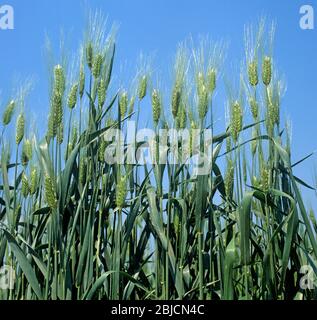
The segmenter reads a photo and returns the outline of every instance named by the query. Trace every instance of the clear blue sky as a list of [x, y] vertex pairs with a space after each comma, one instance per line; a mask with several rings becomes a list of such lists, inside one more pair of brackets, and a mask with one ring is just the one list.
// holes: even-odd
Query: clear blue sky
[[[279, 68], [287, 79], [287, 91], [283, 103], [283, 113], [290, 117], [293, 123], [293, 139], [294, 161], [317, 149], [317, 29], [305, 32], [299, 28], [299, 9], [301, 5], [310, 4], [314, 6], [317, 15], [317, 0], [311, 0], [197, 0], [159, 0], [155, 1], [143, 0], [85, 0], [4, 0], [0, 2], [12, 5], [15, 11], [15, 31], [0, 31], [0, 86], [2, 103], [9, 95], [15, 78], [22, 79], [33, 74], [35, 81], [35, 87], [26, 107], [35, 112], [38, 117], [46, 116], [47, 107], [47, 84], [46, 63], [43, 55], [44, 35], [48, 34], [53, 42], [57, 42], [62, 28], [69, 36], [69, 48], [77, 48], [82, 35], [85, 18], [85, 8], [89, 7], [103, 10], [110, 21], [119, 23], [117, 64], [128, 62], [133, 65], [141, 50], [145, 53], [155, 53], [154, 65], [158, 68], [172, 61], [177, 43], [191, 35], [194, 37], [208, 34], [214, 39], [224, 39], [229, 41], [229, 59], [243, 57], [243, 30], [246, 23], [254, 22], [263, 14], [277, 21], [275, 56]], [[297, 173], [307, 181], [312, 181], [312, 177], [314, 158], [297, 169]], [[222, 103], [218, 108], [224, 108]]]

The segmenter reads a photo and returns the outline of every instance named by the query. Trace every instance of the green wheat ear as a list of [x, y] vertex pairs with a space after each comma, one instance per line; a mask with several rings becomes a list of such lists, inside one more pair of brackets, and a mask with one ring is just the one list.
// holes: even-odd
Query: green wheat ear
[[141, 100], [146, 96], [147, 92], [147, 86], [148, 80], [146, 75], [144, 75], [140, 78], [138, 88], [138, 96], [139, 100]]
[[30, 194], [33, 195], [35, 194], [37, 189], [38, 189], [38, 173], [36, 168], [34, 168], [31, 170], [30, 181]]
[[178, 119], [178, 126], [180, 129], [184, 129], [186, 128], [187, 120], [187, 112], [186, 105], [183, 103], [182, 102], [180, 109], [179, 115], [177, 119]]
[[66, 81], [65, 74], [63, 67], [60, 65], [56, 65], [54, 68], [54, 91], [59, 93], [62, 96], [64, 94], [66, 85], [65, 84]]
[[252, 115], [255, 121], [256, 120], [258, 119], [259, 109], [258, 103], [252, 96], [249, 100], [249, 102], [251, 110]]
[[226, 153], [229, 153], [232, 149], [232, 138], [230, 135], [226, 140]]
[[78, 129], [77, 125], [74, 125], [72, 129], [71, 139], [72, 149], [74, 149], [77, 143], [78, 139]]
[[64, 69], [60, 65], [56, 65], [54, 69], [54, 83], [52, 95], [51, 100], [51, 108], [48, 127], [48, 134], [47, 134], [49, 138], [55, 138], [58, 129], [62, 122], [63, 116], [63, 98], [65, 90], [65, 76]]
[[24, 198], [27, 198], [29, 194], [30, 190], [28, 182], [28, 179], [25, 173], [26, 172], [23, 172], [22, 177], [21, 188], [21, 192]]
[[85, 75], [83, 62], [80, 67], [79, 84], [79, 93], [81, 100], [82, 98], [84, 93], [85, 87]]
[[73, 150], [73, 146], [71, 142], [69, 142], [65, 151], [65, 160], [68, 160]]
[[86, 62], [90, 70], [92, 69], [93, 65], [93, 46], [91, 42], [89, 42], [86, 47]]
[[237, 143], [238, 138], [241, 131], [242, 131], [243, 113], [240, 103], [237, 101], [235, 101], [232, 106], [231, 125], [231, 134], [234, 142]]
[[61, 123], [63, 118], [63, 113], [62, 100], [62, 96], [59, 91], [55, 91], [53, 94], [52, 101], [53, 118], [55, 129], [56, 130]]
[[162, 105], [161, 107], [161, 99], [159, 91], [156, 89], [155, 88], [152, 92], [152, 112], [153, 120], [155, 124], [156, 125], [157, 125], [160, 119]]
[[208, 110], [208, 94], [206, 86], [203, 83], [200, 88], [198, 94], [198, 111], [199, 117], [202, 121], [205, 118]]
[[248, 77], [250, 85], [254, 87], [257, 86], [259, 81], [258, 76], [258, 64], [256, 60], [252, 61], [251, 61], [248, 66]]
[[174, 70], [175, 78], [172, 90], [171, 103], [171, 110], [174, 120], [178, 119], [177, 118], [180, 105], [181, 101], [182, 101], [183, 91], [185, 85], [186, 75], [186, 64], [188, 63], [187, 54], [186, 48], [182, 45], [180, 45], [177, 51], [176, 57], [174, 65]]
[[234, 168], [233, 163], [231, 159], [228, 159], [227, 163], [227, 167], [224, 180], [225, 189], [227, 198], [230, 199], [231, 199], [233, 195], [234, 179]]
[[272, 74], [272, 61], [270, 57], [269, 56], [265, 56], [263, 60], [262, 69], [262, 79], [265, 86], [269, 86], [270, 82], [271, 84]]
[[172, 98], [172, 103], [171, 101], [172, 109], [172, 114], [174, 118], [175, 120], [178, 114], [178, 111], [181, 99], [181, 95], [182, 95], [181, 89], [179, 84], [175, 84], [174, 89], [173, 87]]
[[15, 105], [15, 101], [13, 100], [11, 100], [6, 107], [4, 112], [3, 115], [2, 121], [4, 126], [8, 125], [11, 121], [12, 117], [14, 113]]
[[75, 106], [77, 102], [77, 98], [78, 90], [79, 86], [78, 83], [75, 83], [71, 88], [68, 96], [68, 100], [67, 104], [70, 109], [73, 109]]
[[87, 167], [86, 160], [82, 158], [80, 159], [79, 168], [79, 180], [82, 185], [85, 185], [87, 176]]
[[98, 79], [101, 73], [103, 61], [104, 59], [102, 54], [100, 53], [98, 53], [95, 57], [93, 61], [92, 72], [93, 75], [95, 79]]
[[202, 72], [198, 72], [197, 77], [196, 83], [197, 87], [197, 92], [199, 96], [200, 92], [204, 89], [202, 88], [205, 87], [206, 81], [203, 73]]
[[193, 119], [190, 124], [190, 137], [189, 141], [190, 155], [192, 155], [197, 151], [193, 149], [197, 146], [195, 146], [195, 138], [196, 138], [195, 134], [195, 130], [199, 129], [195, 121]]
[[129, 109], [128, 114], [131, 115], [133, 113], [135, 104], [135, 96], [133, 96], [135, 95], [131, 96], [129, 103]]
[[15, 140], [17, 145], [19, 145], [21, 142], [24, 136], [25, 125], [25, 121], [24, 114], [22, 113], [20, 113], [17, 119], [16, 132], [16, 138]]
[[101, 79], [98, 86], [97, 94], [98, 98], [98, 102], [99, 108], [102, 108], [104, 105], [106, 98], [106, 81], [105, 83], [104, 79]]
[[57, 201], [55, 187], [52, 178], [48, 175], [46, 175], [44, 180], [44, 184], [46, 201], [48, 205], [51, 209], [56, 209], [57, 207]]
[[54, 115], [52, 111], [51, 111], [49, 115], [48, 121], [47, 138], [49, 141], [55, 137], [57, 133], [57, 130], [56, 125], [54, 119]]
[[269, 191], [270, 187], [270, 172], [269, 167], [263, 164], [262, 168], [261, 169], [261, 182], [262, 190], [267, 193]]
[[129, 101], [128, 100], [128, 95], [126, 91], [124, 91], [120, 93], [118, 102], [119, 106], [120, 114], [122, 120], [126, 114], [127, 110]]
[[217, 74], [215, 69], [213, 68], [209, 68], [207, 72], [207, 87], [209, 91], [210, 95], [211, 93], [212, 95], [216, 88], [216, 82]]
[[105, 163], [105, 153], [107, 145], [106, 141], [103, 138], [99, 145], [98, 154], [98, 160], [103, 163], [104, 161]]
[[127, 192], [127, 177], [126, 175], [120, 177], [118, 183], [117, 182], [116, 197], [116, 204], [117, 208], [122, 209], [125, 203], [125, 200]]
[[26, 166], [31, 159], [32, 159], [32, 155], [33, 151], [32, 143], [29, 139], [25, 139], [23, 145], [22, 149], [21, 162], [23, 166]]
[[63, 123], [60, 123], [60, 124], [57, 131], [57, 143], [61, 145], [63, 143], [64, 139], [64, 127]]

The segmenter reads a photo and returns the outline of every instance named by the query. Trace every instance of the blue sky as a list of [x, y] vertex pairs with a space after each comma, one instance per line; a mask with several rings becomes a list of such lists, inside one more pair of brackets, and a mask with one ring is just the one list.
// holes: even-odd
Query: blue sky
[[[317, 30], [301, 30], [299, 26], [299, 7], [305, 4], [313, 5], [317, 13], [317, 1], [299, 0], [286, 1], [282, 0], [194, 0], [153, 1], [145, 0], [85, 0], [1, 0], [1, 4], [11, 4], [15, 11], [15, 29], [11, 31], [0, 31], [0, 78], [1, 102], [5, 102], [10, 95], [17, 80], [32, 75], [34, 79], [34, 88], [27, 105], [27, 111], [34, 112], [36, 117], [45, 117], [47, 110], [47, 69], [43, 51], [46, 33], [54, 43], [58, 42], [61, 29], [65, 30], [68, 40], [68, 48], [73, 49], [77, 48], [82, 36], [87, 8], [100, 9], [109, 17], [109, 21], [119, 23], [117, 63], [133, 65], [141, 51], [147, 54], [155, 54], [154, 65], [157, 69], [163, 68], [172, 61], [177, 44], [191, 35], [195, 37], [208, 34], [214, 39], [223, 39], [229, 42], [229, 52], [228, 60], [242, 58], [244, 53], [243, 44], [243, 30], [246, 23], [255, 22], [262, 14], [277, 21], [277, 29], [275, 45], [275, 57], [279, 70], [286, 76], [287, 90], [282, 107], [282, 113], [290, 118], [293, 124], [293, 139], [294, 161], [317, 149], [317, 85], [317, 61], [316, 57], [317, 47]], [[297, 169], [297, 174], [308, 181], [312, 181], [313, 164], [317, 162], [313, 158]], [[223, 108], [223, 103], [219, 102], [218, 108]]]

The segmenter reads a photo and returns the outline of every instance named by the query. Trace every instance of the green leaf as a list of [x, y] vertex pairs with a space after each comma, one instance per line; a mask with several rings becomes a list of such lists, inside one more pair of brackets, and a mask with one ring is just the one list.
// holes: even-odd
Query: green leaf
[[14, 238], [8, 231], [4, 230], [3, 231], [10, 245], [10, 247], [14, 254], [19, 264], [29, 283], [37, 297], [42, 301], [43, 297], [39, 283], [34, 270], [32, 267], [25, 254]]

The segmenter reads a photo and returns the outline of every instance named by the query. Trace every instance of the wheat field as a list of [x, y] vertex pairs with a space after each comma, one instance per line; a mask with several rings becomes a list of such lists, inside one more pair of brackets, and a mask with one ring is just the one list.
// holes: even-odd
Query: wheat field
[[[288, 123], [281, 117], [282, 99], [285, 91], [283, 80], [277, 71], [273, 52], [274, 26], [263, 19], [253, 26], [246, 27], [244, 38], [245, 54], [235, 72], [225, 77], [227, 46], [222, 42], [203, 40], [195, 47], [191, 41], [179, 45], [175, 57], [173, 81], [163, 85], [164, 77], [158, 81], [154, 71], [147, 65], [142, 66], [128, 88], [116, 84], [113, 73], [116, 53], [115, 30], [105, 31], [101, 16], [92, 15], [83, 43], [74, 61], [59, 61], [51, 67], [48, 112], [43, 135], [33, 133], [25, 107], [24, 88], [2, 107], [0, 190], [0, 267], [11, 267], [12, 287], [0, 289], [0, 300], [63, 300], [106, 299], [140, 300], [149, 299], [220, 300], [316, 299], [316, 290], [309, 287], [303, 279], [302, 266], [308, 266], [315, 274], [317, 254], [317, 225], [313, 211], [308, 209], [303, 199], [303, 189], [312, 187], [294, 174], [293, 169], [307, 160], [308, 156], [296, 162], [292, 160], [290, 131]], [[145, 127], [144, 109], [152, 112], [151, 131], [156, 134], [147, 142], [136, 138], [129, 143], [124, 137], [132, 134], [128, 123], [135, 123], [133, 132]], [[151, 150], [152, 162], [127, 161], [136, 156], [138, 150]], [[215, 128], [214, 108], [222, 111], [222, 132]], [[207, 170], [199, 170], [192, 159], [206, 155]], [[221, 105], [212, 103], [219, 87], [226, 87]], [[170, 132], [177, 132], [175, 139], [163, 135]], [[119, 131], [123, 137], [117, 141]], [[231, 79], [239, 85], [230, 84]]]

